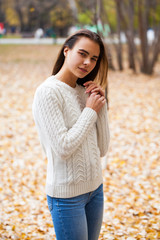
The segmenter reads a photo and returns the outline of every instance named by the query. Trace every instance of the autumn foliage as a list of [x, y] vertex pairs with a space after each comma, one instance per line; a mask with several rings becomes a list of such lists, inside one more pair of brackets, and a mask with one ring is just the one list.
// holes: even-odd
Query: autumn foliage
[[[135, 240], [133, 239], [143, 240], [160, 239], [160, 177], [159, 175], [160, 147], [160, 78], [158, 65], [155, 74], [151, 77], [147, 77], [143, 74], [135, 75], [129, 71], [109, 73], [109, 115], [111, 138], [107, 167], [103, 170], [105, 199], [103, 223], [99, 240], [105, 240], [124, 240]], [[0, 46], [0, 106], [0, 116], [1, 120], [0, 129], [0, 240], [15, 239], [20, 240], [24, 239], [41, 240], [55, 239], [55, 237], [50, 214], [48, 210], [45, 193], [46, 161], [41, 149], [32, 116], [31, 108], [34, 94], [36, 87], [46, 78], [51, 74], [53, 62], [58, 50], [59, 46]]]

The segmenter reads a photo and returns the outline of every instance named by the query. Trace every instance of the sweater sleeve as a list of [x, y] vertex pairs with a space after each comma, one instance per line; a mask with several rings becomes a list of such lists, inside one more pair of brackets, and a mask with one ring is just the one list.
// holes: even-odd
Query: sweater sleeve
[[[86, 107], [83, 110], [81, 114], [76, 122], [72, 127], [73, 128], [68, 129], [65, 125], [64, 119], [62, 111], [62, 106], [61, 102], [56, 94], [53, 89], [47, 88], [41, 88], [35, 95], [33, 106], [33, 114], [35, 122], [39, 127], [39, 131], [44, 131], [50, 144], [54, 152], [59, 156], [64, 159], [68, 158], [77, 149], [93, 126], [97, 119], [97, 113], [93, 109]], [[44, 134], [40, 134], [41, 136]]]
[[100, 150], [100, 156], [103, 157], [105, 156], [108, 150], [109, 146], [110, 136], [108, 120], [107, 108], [107, 104], [105, 104], [98, 114], [97, 123], [97, 134], [98, 142], [98, 146]]

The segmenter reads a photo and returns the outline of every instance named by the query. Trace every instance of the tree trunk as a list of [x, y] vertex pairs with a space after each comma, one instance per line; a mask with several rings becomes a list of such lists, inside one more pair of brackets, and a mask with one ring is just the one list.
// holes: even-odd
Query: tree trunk
[[115, 71], [115, 68], [112, 60], [112, 56], [111, 51], [107, 44], [105, 44], [105, 47], [108, 61], [108, 68], [114, 71]]
[[147, 29], [146, 14], [148, 10], [146, 10], [144, 5], [142, 4], [142, 0], [138, 0], [138, 11], [139, 27], [139, 34], [141, 42], [142, 61], [141, 64], [141, 71], [144, 73], [148, 73], [148, 66], [149, 68], [148, 63], [149, 63], [148, 58], [149, 57], [148, 54], [148, 46], [147, 33]]
[[128, 48], [129, 57], [128, 55], [129, 61], [129, 68], [134, 69], [132, 70], [136, 71], [135, 60], [134, 58], [135, 52], [134, 35], [134, 4], [133, 0], [129, 0], [128, 12], [129, 26], [129, 31], [128, 44], [129, 45]]
[[5, 16], [2, 4], [2, 0], [0, 0], [0, 22], [4, 22], [5, 20]]
[[21, 10], [22, 9], [18, 7], [18, 4], [15, 8], [16, 11], [19, 18], [20, 24], [20, 32], [23, 32], [25, 29], [25, 25], [23, 19], [23, 14]]
[[157, 34], [157, 40], [154, 46], [153, 55], [152, 59], [151, 60], [148, 68], [148, 72], [147, 72], [150, 76], [153, 72], [153, 70], [156, 62], [157, 62], [159, 54], [160, 54], [160, 28]]
[[69, 5], [72, 11], [72, 14], [75, 21], [77, 21], [78, 11], [75, 0], [68, 0]]
[[[135, 72], [135, 51], [134, 36], [133, 19], [133, 15], [134, 9], [133, 0], [132, 0], [129, 2], [130, 6], [129, 5], [128, 11], [126, 8], [124, 4], [123, 0], [119, 1], [120, 0], [115, 0], [121, 24], [122, 24], [125, 35], [127, 39], [128, 49], [128, 57], [129, 67], [133, 69]], [[129, 18], [128, 22], [125, 17], [126, 13], [127, 10], [128, 14]], [[131, 13], [131, 16], [129, 16], [130, 15]], [[131, 17], [131, 20], [130, 18]]]
[[118, 44], [116, 46], [117, 60], [120, 72], [121, 71], [123, 70], [122, 59], [122, 48], [121, 37], [121, 33], [120, 18], [119, 9], [117, 4], [116, 3], [116, 8], [117, 24], [117, 30], [118, 40]]
[[103, 9], [102, 6], [102, 0], [96, 0], [96, 21], [97, 31], [100, 36], [103, 37], [103, 33], [99, 31], [98, 25], [101, 24], [102, 24], [102, 28], [103, 27], [102, 18], [101, 17]]

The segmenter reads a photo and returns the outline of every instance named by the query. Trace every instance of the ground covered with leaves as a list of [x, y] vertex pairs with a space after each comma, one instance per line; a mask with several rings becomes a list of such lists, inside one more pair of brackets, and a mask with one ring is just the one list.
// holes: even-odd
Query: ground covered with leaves
[[[135, 75], [129, 71], [119, 72], [109, 72], [109, 116], [111, 136], [111, 140], [109, 152], [107, 157], [108, 161], [106, 168], [103, 170], [105, 199], [103, 223], [99, 239], [123, 240], [146, 239], [160, 239], [160, 124], [160, 75], [158, 66], [154, 75], [150, 77], [140, 74]], [[55, 239], [51, 218], [47, 205], [45, 191], [46, 165], [47, 162], [42, 152], [38, 139], [32, 116], [31, 108], [34, 94], [36, 87], [46, 78], [51, 74], [53, 62], [59, 48], [59, 46], [0, 46], [0, 117], [1, 121], [0, 128], [0, 239], [19, 239], [48, 240]]]

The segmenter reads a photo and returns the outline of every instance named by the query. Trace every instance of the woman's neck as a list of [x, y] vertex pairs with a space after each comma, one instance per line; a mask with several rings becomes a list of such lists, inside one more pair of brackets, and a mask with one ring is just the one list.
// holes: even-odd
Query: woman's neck
[[63, 69], [63, 66], [60, 70], [55, 76], [57, 79], [65, 83], [74, 88], [76, 87], [76, 85], [77, 77], [76, 77], [71, 73], [68, 71]]

